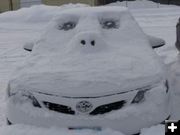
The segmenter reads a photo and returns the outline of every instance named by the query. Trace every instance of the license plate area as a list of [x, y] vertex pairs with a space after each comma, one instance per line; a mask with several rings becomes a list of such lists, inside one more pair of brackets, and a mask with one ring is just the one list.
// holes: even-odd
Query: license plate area
[[100, 127], [69, 127], [69, 130], [88, 130], [101, 131], [103, 129]]

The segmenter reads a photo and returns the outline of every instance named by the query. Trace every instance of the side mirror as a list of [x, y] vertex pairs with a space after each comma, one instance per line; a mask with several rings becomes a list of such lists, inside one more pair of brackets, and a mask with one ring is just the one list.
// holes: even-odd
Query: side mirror
[[27, 43], [23, 46], [24, 50], [31, 52], [33, 48], [34, 44], [33, 42], [29, 42]]
[[150, 35], [147, 35], [150, 43], [153, 49], [156, 48], [158, 48], [163, 46], [167, 43], [164, 42], [166, 41], [160, 38], [155, 37]]

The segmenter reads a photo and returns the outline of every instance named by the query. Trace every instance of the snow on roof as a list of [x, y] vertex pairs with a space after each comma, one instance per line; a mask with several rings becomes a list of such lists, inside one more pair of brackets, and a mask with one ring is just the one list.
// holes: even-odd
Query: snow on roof
[[[129, 10], [125, 7], [121, 6], [116, 7], [114, 6], [100, 6], [96, 7], [82, 7], [74, 9], [71, 8], [70, 10], [70, 8], [65, 11], [64, 12], [67, 12], [65, 13], [69, 12], [73, 13], [72, 12], [82, 13], [95, 12], [95, 13], [102, 12], [108, 12], [117, 11], [118, 12], [127, 11]], [[61, 12], [62, 13], [63, 13], [63, 11]]]
[[45, 22], [45, 23], [50, 21], [53, 17], [55, 15], [63, 10], [70, 9], [68, 8], [73, 8], [86, 7], [90, 5], [80, 4], [64, 4], [66, 5], [58, 6], [53, 6], [41, 5], [37, 5], [27, 8], [22, 8], [16, 11], [11, 12], [13, 11], [5, 12], [0, 14], [0, 21], [3, 22], [17, 22], [34, 23], [41, 22], [41, 23]]

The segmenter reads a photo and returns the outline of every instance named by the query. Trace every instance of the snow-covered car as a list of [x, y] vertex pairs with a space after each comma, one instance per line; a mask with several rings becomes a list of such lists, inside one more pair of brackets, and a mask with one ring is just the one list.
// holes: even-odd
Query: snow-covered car
[[154, 45], [155, 38], [146, 35], [142, 30], [126, 8], [120, 7], [87, 7], [65, 10], [58, 14], [49, 24], [46, 31], [42, 35], [41, 39], [33, 46], [33, 50], [23, 65], [17, 69], [8, 84], [7, 93], [7, 120], [9, 124], [29, 124], [48, 127], [55, 126], [73, 129], [94, 129], [99, 130], [103, 128], [111, 128], [115, 130], [119, 130], [127, 135], [138, 133], [141, 128], [149, 127], [162, 122], [170, 116], [170, 103], [169, 99], [171, 88], [169, 85], [168, 71], [160, 58], [152, 48], [152, 42]]

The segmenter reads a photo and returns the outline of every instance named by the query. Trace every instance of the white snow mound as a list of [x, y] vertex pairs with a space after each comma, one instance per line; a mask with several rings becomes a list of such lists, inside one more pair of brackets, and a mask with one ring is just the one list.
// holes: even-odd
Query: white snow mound
[[[23, 67], [19, 68], [19, 72], [16, 70], [16, 77], [14, 81], [14, 85], [12, 89], [20, 89], [14, 87], [32, 87], [48, 91], [51, 87], [51, 92], [66, 91], [67, 94], [77, 93], [97, 94], [97, 88], [99, 93], [104, 92], [108, 93], [116, 90], [118, 92], [120, 87], [123, 91], [127, 91], [126, 87], [131, 88], [141, 87], [144, 85], [149, 85], [149, 83], [153, 83], [162, 79], [163, 65], [160, 63], [156, 53], [152, 49], [150, 44], [147, 38], [135, 21], [126, 8], [122, 7], [87, 7], [85, 8], [80, 8], [67, 10], [62, 12], [53, 19], [49, 25], [46, 31], [42, 36], [41, 40], [35, 45], [31, 56], [24, 65]], [[100, 21], [109, 20], [115, 20], [118, 28], [114, 29], [104, 29]], [[74, 29], [67, 31], [58, 28], [66, 22], [72, 22], [76, 23], [76, 27]], [[80, 42], [84, 40], [88, 43], [83, 46]], [[90, 45], [90, 41], [95, 41], [95, 46]]]
[[46, 128], [40, 128], [31, 126], [19, 125], [15, 125], [13, 126], [5, 126], [0, 128], [0, 135], [41, 135], [39, 134], [46, 135], [123, 135], [122, 133], [108, 129], [104, 129], [103, 131], [84, 130], [71, 130], [55, 128], [56, 127], [48, 129]]
[[154, 126], [150, 128], [143, 129], [141, 130], [141, 134], [139, 135], [165, 135], [165, 125], [156, 125], [158, 126]]
[[80, 4], [66, 4], [62, 6], [53, 6], [41, 5], [37, 5], [27, 8], [22, 8], [16, 11], [11, 11], [0, 14], [0, 21], [3, 22], [21, 22], [30, 23], [45, 22], [49, 22], [54, 16], [55, 15], [59, 13], [63, 10], [67, 9], [72, 8], [86, 7], [90, 5]]

